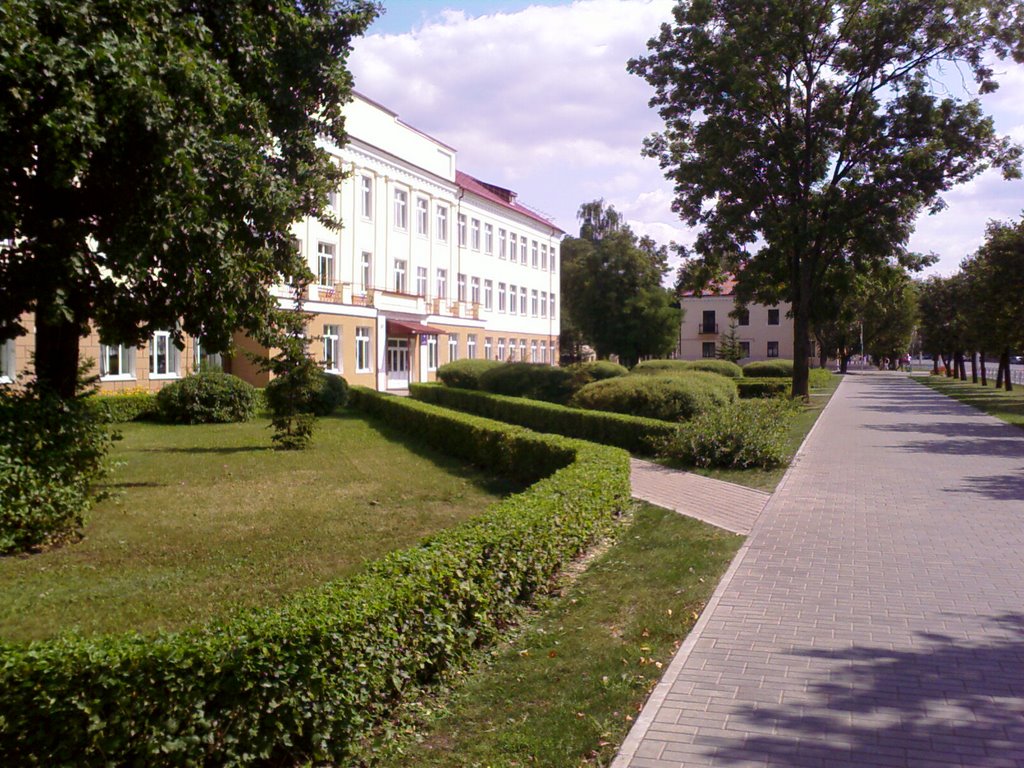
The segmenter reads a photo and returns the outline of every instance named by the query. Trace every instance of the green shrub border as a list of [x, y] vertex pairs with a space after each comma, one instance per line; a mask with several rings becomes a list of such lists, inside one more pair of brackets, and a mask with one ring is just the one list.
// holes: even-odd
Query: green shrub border
[[738, 394], [741, 399], [788, 396], [793, 386], [791, 377], [753, 377], [737, 379]]
[[128, 394], [92, 395], [86, 398], [87, 405], [99, 418], [108, 423], [124, 423], [139, 420], [158, 418], [158, 410], [156, 394], [143, 392]]
[[410, 384], [410, 395], [415, 399], [470, 413], [544, 433], [551, 433], [618, 447], [640, 455], [656, 455], [656, 445], [676, 432], [677, 424], [660, 420], [614, 413], [575, 408], [539, 401], [429, 384]]
[[609, 529], [630, 498], [628, 454], [618, 449], [543, 434], [356, 387], [352, 390], [352, 405], [440, 449], [521, 478], [541, 479], [522, 493], [507, 498], [466, 523], [433, 536], [416, 547], [387, 555], [354, 577], [334, 582], [288, 601], [283, 607], [248, 611], [194, 630], [145, 637], [134, 634], [87, 637], [72, 635], [25, 645], [0, 644], [0, 754], [9, 765], [106, 764], [216, 765], [341, 760], [407, 690], [462, 662], [471, 649], [490, 639], [514, 617], [519, 607], [547, 588], [555, 572]]

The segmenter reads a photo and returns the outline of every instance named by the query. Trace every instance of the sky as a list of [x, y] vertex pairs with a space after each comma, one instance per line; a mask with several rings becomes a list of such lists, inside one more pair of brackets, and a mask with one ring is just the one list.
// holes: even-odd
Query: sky
[[[396, 112], [404, 122], [457, 149], [459, 169], [482, 180], [517, 191], [520, 201], [548, 217], [569, 234], [578, 234], [577, 210], [582, 203], [602, 198], [623, 214], [635, 232], [665, 243], [692, 244], [696, 234], [671, 213], [672, 188], [653, 159], [641, 156], [642, 139], [662, 128], [658, 114], [647, 105], [653, 91], [644, 80], [626, 72], [627, 59], [646, 53], [646, 43], [671, 16], [672, 0], [383, 0], [385, 12], [354, 45], [349, 64], [358, 91]], [[998, 172], [989, 171], [945, 194], [946, 209], [935, 215], [921, 215], [909, 245], [913, 251], [936, 254], [940, 260], [927, 273], [949, 274], [983, 242], [986, 221], [1018, 219], [1024, 211], [1024, 181], [1005, 182]], [[1001, 89], [982, 100], [1000, 132], [1024, 143], [1024, 66], [999, 62]]]

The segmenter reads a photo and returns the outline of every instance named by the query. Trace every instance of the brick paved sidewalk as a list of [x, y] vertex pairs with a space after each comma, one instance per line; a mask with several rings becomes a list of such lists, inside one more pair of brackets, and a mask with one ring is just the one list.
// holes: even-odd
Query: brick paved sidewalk
[[677, 768], [681, 766], [919, 766], [1024, 767], [1024, 432], [955, 402], [899, 374], [874, 373], [846, 377], [786, 477], [758, 519], [752, 533], [626, 740], [613, 768]]

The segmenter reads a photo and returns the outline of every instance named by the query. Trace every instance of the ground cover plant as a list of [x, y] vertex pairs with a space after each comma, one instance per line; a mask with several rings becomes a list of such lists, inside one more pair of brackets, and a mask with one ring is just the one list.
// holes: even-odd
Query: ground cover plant
[[732, 379], [712, 373], [692, 371], [663, 375], [617, 377], [588, 384], [579, 390], [569, 403], [575, 407], [627, 414], [670, 421], [686, 420], [705, 410], [734, 401], [737, 396], [736, 386]]
[[1016, 387], [1010, 392], [993, 387], [991, 381], [988, 387], [968, 381], [961, 381], [955, 378], [940, 376], [926, 376], [913, 379], [935, 390], [997, 418], [1020, 427], [1024, 427], [1024, 389]]
[[407, 738], [389, 740], [390, 750], [378, 744], [365, 763], [386, 768], [410, 766], [458, 768], [487, 765], [551, 766], [608, 765], [652, 686], [658, 681], [679, 643], [691, 628], [743, 538], [650, 505], [642, 505], [632, 520], [618, 531], [614, 544], [594, 559], [580, 576], [546, 600], [512, 639], [480, 657], [473, 673], [438, 696], [418, 701], [401, 727]]
[[470, 517], [520, 485], [475, 470], [464, 462], [412, 444], [406, 436], [351, 414], [323, 419], [312, 448], [302, 453], [272, 451], [266, 441], [267, 422], [179, 427], [139, 423], [118, 426], [124, 436], [111, 455], [118, 465], [109, 486], [117, 494], [95, 506], [83, 542], [28, 558], [0, 558], [0, 636], [8, 641], [42, 638], [73, 627], [87, 633], [181, 628], [220, 615], [237, 605], [269, 605], [296, 591], [353, 572], [369, 560]]

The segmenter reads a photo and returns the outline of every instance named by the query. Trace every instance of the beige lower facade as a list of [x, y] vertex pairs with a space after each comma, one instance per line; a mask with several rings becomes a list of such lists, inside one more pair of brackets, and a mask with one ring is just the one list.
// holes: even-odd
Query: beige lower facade
[[744, 311], [738, 311], [732, 294], [681, 297], [681, 303], [684, 313], [675, 354], [676, 358], [688, 360], [717, 357], [725, 336], [733, 332], [745, 354], [739, 362], [744, 363], [778, 358], [793, 359], [794, 341], [793, 319], [787, 316], [791, 305], [784, 303], [774, 306], [755, 304], [748, 305]]

